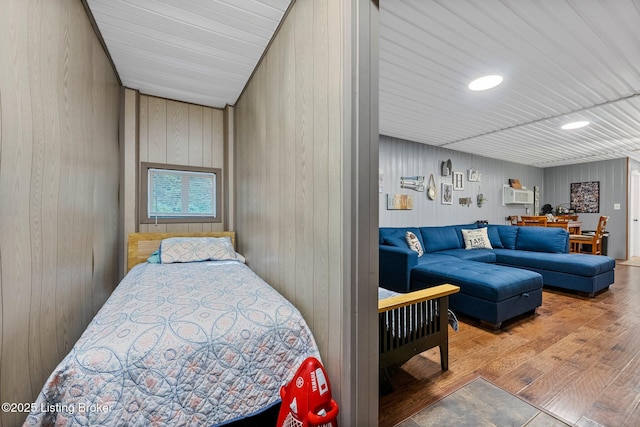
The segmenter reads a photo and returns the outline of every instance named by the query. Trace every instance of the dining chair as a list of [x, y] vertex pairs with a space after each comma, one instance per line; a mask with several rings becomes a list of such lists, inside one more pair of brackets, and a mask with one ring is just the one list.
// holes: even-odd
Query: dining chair
[[562, 219], [563, 220], [574, 221], [578, 221], [579, 216], [574, 214], [563, 214], [555, 216], [556, 220]]
[[557, 219], [554, 221], [550, 222], [548, 221], [546, 226], [549, 227], [562, 228], [568, 231], [569, 231], [569, 220]]
[[547, 226], [548, 218], [545, 216], [521, 216], [521, 225], [526, 226], [540, 226], [545, 227]]
[[510, 223], [510, 225], [517, 226], [517, 225], [521, 225], [519, 219], [517, 215], [511, 215], [513, 216], [508, 216], [508, 219]]
[[[597, 228], [594, 234], [584, 235], [586, 234], [572, 234], [569, 236], [570, 248], [571, 252], [584, 253], [588, 253], [596, 255], [602, 255], [602, 241], [606, 228], [609, 217], [607, 216], [601, 216], [598, 222]], [[582, 251], [582, 245], [590, 245], [590, 251]]]

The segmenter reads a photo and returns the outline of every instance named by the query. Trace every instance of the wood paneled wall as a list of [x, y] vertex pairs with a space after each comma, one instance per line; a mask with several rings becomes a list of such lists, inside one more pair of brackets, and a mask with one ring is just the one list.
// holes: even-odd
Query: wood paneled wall
[[[478, 220], [486, 220], [495, 224], [505, 224], [507, 215], [527, 215], [527, 207], [533, 216], [533, 205], [503, 205], [502, 195], [503, 185], [508, 183], [509, 178], [518, 178], [522, 185], [532, 190], [536, 184], [543, 193], [544, 176], [543, 169], [498, 160], [386, 136], [380, 136], [380, 168], [383, 173], [383, 192], [379, 194], [380, 226], [415, 226], [461, 224], [472, 223]], [[452, 176], [445, 177], [440, 175], [440, 163], [448, 159], [452, 161], [453, 170], [464, 172], [464, 190], [453, 192], [453, 205], [443, 205], [440, 198], [442, 182], [452, 183]], [[428, 181], [429, 175], [433, 173], [437, 189], [437, 200], [429, 200], [424, 192], [400, 188], [400, 177], [406, 176], [424, 175]], [[386, 194], [408, 194], [412, 196], [414, 208], [408, 211], [390, 210], [386, 208]], [[467, 170], [473, 168], [482, 174], [481, 182], [468, 182], [467, 177]], [[469, 207], [458, 204], [461, 197], [471, 197], [473, 203]], [[488, 200], [479, 208], [476, 200], [478, 193], [482, 193]]]
[[[117, 284], [118, 177], [119, 173], [118, 134], [119, 83], [79, 0], [35, 1], [3, 0], [0, 13], [0, 179], [0, 402], [32, 402], [55, 367], [70, 349]], [[15, 426], [21, 424], [27, 414], [1, 412], [0, 426]]]
[[[163, 163], [191, 166], [198, 166], [222, 168], [224, 176], [225, 165], [224, 114], [223, 110], [160, 98], [141, 94], [137, 113], [139, 118], [139, 161]], [[224, 231], [224, 218], [222, 223], [158, 224], [139, 224], [139, 232], [209, 231]], [[229, 191], [227, 183], [223, 180], [222, 186], [224, 194]], [[220, 211], [225, 212], [224, 201]]]
[[351, 2], [298, 0], [294, 2], [268, 50], [235, 107], [236, 215], [239, 249], [246, 257], [251, 268], [296, 305], [310, 325], [320, 349], [340, 409], [341, 425], [377, 425], [377, 345], [375, 315], [377, 304], [377, 213], [369, 189], [377, 183], [370, 176], [377, 176], [377, 55], [377, 33], [372, 39], [369, 32], [376, 32], [377, 11], [368, 0]]
[[[563, 166], [544, 169], [545, 191], [542, 195], [541, 202], [550, 204], [555, 207], [560, 204], [568, 207], [570, 200], [570, 184], [579, 182], [600, 181], [600, 213], [579, 213], [580, 218], [583, 223], [582, 230], [596, 230], [598, 218], [602, 215], [611, 216], [606, 226], [609, 233], [607, 244], [607, 255], [620, 259], [626, 259], [627, 245], [627, 215], [628, 209], [627, 194], [628, 176], [627, 159], [618, 159]], [[621, 209], [614, 209], [614, 204], [619, 204]]]

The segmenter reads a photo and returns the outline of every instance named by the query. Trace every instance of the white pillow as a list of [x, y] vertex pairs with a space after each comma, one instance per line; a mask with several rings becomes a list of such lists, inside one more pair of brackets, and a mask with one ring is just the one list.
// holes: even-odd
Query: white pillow
[[411, 231], [407, 231], [405, 235], [405, 239], [410, 249], [418, 253], [418, 257], [422, 256], [424, 252], [419, 240], [416, 235], [412, 232]]
[[461, 229], [465, 243], [465, 249], [493, 249], [489, 240], [486, 227], [476, 229], [469, 229], [471, 230]]
[[192, 262], [210, 260], [236, 260], [237, 256], [229, 237], [216, 238], [204, 237], [183, 237], [179, 238], [171, 238], [163, 239], [160, 246], [160, 260], [162, 264], [175, 263]]

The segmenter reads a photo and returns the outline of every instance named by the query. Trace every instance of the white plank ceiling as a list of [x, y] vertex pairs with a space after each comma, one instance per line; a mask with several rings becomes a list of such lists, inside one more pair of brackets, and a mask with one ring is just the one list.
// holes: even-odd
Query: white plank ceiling
[[155, 96], [203, 105], [221, 108], [235, 103], [271, 38], [291, 0], [86, 0], [124, 86]]
[[[380, 0], [380, 133], [436, 146], [539, 167], [555, 166], [630, 156], [640, 160], [640, 0]], [[150, 95], [216, 107], [235, 104], [291, 0], [86, 0], [124, 85]], [[502, 73], [505, 82], [493, 90], [473, 93], [466, 86], [473, 78], [492, 73]], [[589, 127], [563, 132], [559, 125], [580, 119], [592, 122]]]
[[[640, 155], [640, 0], [380, 0], [380, 133], [447, 148], [534, 166], [545, 167]], [[504, 75], [504, 84], [484, 92], [472, 92], [466, 88], [471, 79], [489, 74]], [[591, 126], [571, 131], [562, 131], [559, 126], [573, 120], [589, 120]]]

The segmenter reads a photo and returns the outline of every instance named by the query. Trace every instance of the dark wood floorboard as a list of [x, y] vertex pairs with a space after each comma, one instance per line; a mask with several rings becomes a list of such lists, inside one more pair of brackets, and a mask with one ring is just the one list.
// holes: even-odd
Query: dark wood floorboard
[[582, 427], [593, 426], [640, 426], [640, 267], [617, 265], [615, 275], [615, 284], [605, 291], [591, 298], [553, 289], [544, 289], [543, 303], [536, 314], [509, 322], [499, 331], [488, 330], [472, 320], [460, 318], [460, 331], [456, 333], [450, 330], [449, 369], [446, 373], [440, 371], [438, 350], [434, 349], [418, 355], [391, 373], [394, 392], [379, 399], [379, 426], [394, 426], [428, 405], [441, 399], [474, 378], [481, 376], [510, 392], [572, 424]]

